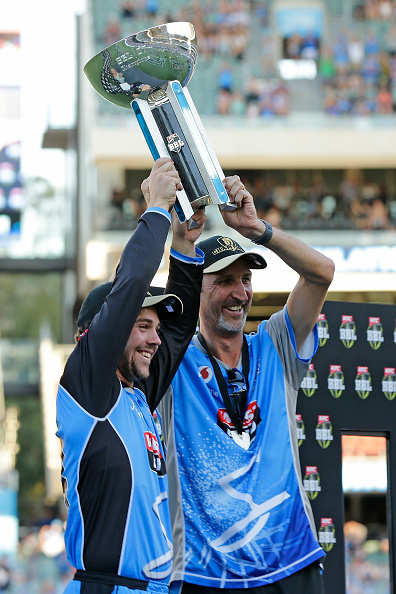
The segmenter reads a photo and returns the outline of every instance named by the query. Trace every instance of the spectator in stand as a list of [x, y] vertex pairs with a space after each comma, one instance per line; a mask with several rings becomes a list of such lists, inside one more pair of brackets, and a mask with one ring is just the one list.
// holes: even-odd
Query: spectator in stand
[[314, 32], [309, 31], [306, 36], [302, 40], [300, 54], [301, 59], [306, 59], [317, 60], [319, 55], [319, 40], [317, 36]]
[[380, 52], [380, 47], [376, 32], [373, 28], [368, 31], [367, 38], [365, 44], [365, 55], [368, 56], [375, 54], [373, 55], [378, 55]]
[[136, 10], [135, 1], [133, 0], [125, 0], [121, 3], [120, 8], [120, 15], [122, 18], [131, 19], [135, 16]]
[[376, 100], [377, 106], [376, 112], [379, 114], [391, 114], [393, 111], [393, 100], [392, 95], [386, 85], [381, 85], [377, 94]]
[[285, 83], [282, 81], [275, 85], [273, 96], [273, 104], [274, 114], [278, 116], [286, 116], [289, 112], [289, 93]]
[[117, 42], [122, 37], [121, 32], [121, 28], [120, 23], [118, 19], [115, 15], [111, 15], [108, 20], [106, 26], [104, 36], [104, 41], [107, 46], [111, 45]]
[[148, 16], [152, 18], [156, 17], [157, 14], [159, 9], [159, 0], [146, 0], [145, 5], [145, 9], [147, 16]]
[[391, 1], [389, 0], [379, 0], [378, 13], [379, 11], [379, 18], [384, 21], [389, 21], [393, 16], [393, 5]]
[[390, 228], [389, 212], [384, 203], [379, 197], [378, 197], [368, 203], [368, 207], [366, 216], [362, 222], [362, 228], [372, 230], [385, 230]]
[[246, 113], [246, 102], [242, 94], [238, 90], [232, 94], [231, 99], [229, 111], [230, 114], [236, 116], [244, 116]]
[[362, 65], [364, 58], [364, 44], [359, 34], [353, 34], [348, 41], [348, 53], [349, 63], [352, 70], [359, 71]]
[[248, 83], [247, 88], [247, 92], [245, 96], [246, 102], [247, 107], [246, 112], [249, 117], [254, 117], [259, 115], [259, 102], [260, 96], [259, 83], [257, 79], [251, 78]]
[[325, 84], [331, 84], [333, 81], [336, 72], [333, 55], [331, 48], [325, 45], [320, 51], [319, 59], [318, 64], [318, 69], [319, 75], [323, 80]]
[[230, 94], [233, 89], [233, 71], [229, 62], [225, 60], [222, 64], [218, 74], [218, 83], [219, 89], [227, 90]]
[[216, 109], [218, 114], [221, 115], [229, 115], [230, 112], [231, 98], [230, 92], [224, 89], [220, 89], [217, 96], [216, 103]]
[[332, 48], [335, 70], [336, 68], [336, 73], [344, 73], [347, 71], [349, 63], [348, 47], [346, 34], [342, 31], [340, 31], [334, 44]]

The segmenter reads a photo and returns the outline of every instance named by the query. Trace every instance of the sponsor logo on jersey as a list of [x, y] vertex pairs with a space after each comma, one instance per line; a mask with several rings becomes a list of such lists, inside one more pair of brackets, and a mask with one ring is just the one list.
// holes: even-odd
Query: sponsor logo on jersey
[[368, 367], [364, 366], [357, 366], [357, 374], [355, 380], [355, 389], [357, 393], [361, 399], [366, 399], [369, 395], [372, 390], [371, 379], [371, 375]]
[[350, 348], [354, 346], [355, 342], [357, 341], [356, 328], [355, 322], [353, 320], [353, 316], [349, 315], [342, 315], [340, 330], [340, 338], [343, 344], [346, 348]]
[[379, 349], [384, 340], [383, 331], [383, 327], [380, 321], [380, 317], [369, 317], [369, 325], [367, 329], [367, 340], [372, 348], [375, 350]]
[[155, 473], [161, 476], [166, 474], [166, 468], [165, 461], [162, 455], [158, 440], [155, 434], [148, 431], [144, 432], [144, 436], [147, 450], [150, 467]]
[[[244, 416], [242, 425], [243, 433], [246, 433], [249, 437], [249, 444], [253, 441], [256, 435], [257, 426], [261, 423], [260, 411], [256, 400], [248, 404]], [[224, 408], [219, 408], [217, 416], [217, 421], [220, 428], [228, 435], [234, 439], [237, 432], [231, 419], [226, 409]]]
[[326, 319], [325, 314], [321, 313], [318, 317], [317, 323], [318, 333], [319, 343], [319, 347], [320, 347], [324, 346], [329, 338], [330, 338], [329, 331], [328, 323]]
[[309, 499], [314, 500], [318, 495], [321, 490], [320, 481], [320, 476], [316, 466], [306, 466], [305, 471], [305, 475], [303, 481], [304, 488], [307, 493]]
[[314, 368], [314, 364], [310, 364], [305, 376], [302, 381], [301, 386], [300, 386], [304, 394], [309, 397], [313, 396], [313, 395], [318, 387], [317, 380], [317, 374]]
[[298, 446], [300, 447], [305, 439], [306, 439], [305, 429], [305, 425], [301, 414], [296, 414], [295, 417], [296, 417], [297, 431]]
[[323, 449], [327, 449], [333, 440], [333, 436], [332, 425], [330, 419], [328, 415], [318, 415], [318, 422], [315, 431], [315, 436], [318, 443]]
[[335, 529], [332, 518], [321, 518], [321, 525], [318, 532], [318, 536], [319, 544], [321, 545], [325, 552], [329, 552], [333, 547], [336, 542], [335, 533]]
[[328, 388], [333, 397], [338, 398], [342, 395], [342, 393], [345, 389], [344, 379], [344, 375], [342, 369], [340, 365], [330, 365], [330, 373], [328, 377]]
[[393, 400], [396, 396], [396, 377], [395, 368], [386, 367], [384, 370], [384, 376], [382, 380], [382, 390], [384, 394], [388, 400]]
[[207, 365], [199, 367], [199, 373], [205, 383], [209, 383], [213, 376], [213, 369], [209, 366], [205, 366]]
[[182, 148], [184, 145], [184, 143], [177, 133], [173, 133], [172, 135], [167, 136], [168, 147], [169, 151], [175, 152], [179, 153]]

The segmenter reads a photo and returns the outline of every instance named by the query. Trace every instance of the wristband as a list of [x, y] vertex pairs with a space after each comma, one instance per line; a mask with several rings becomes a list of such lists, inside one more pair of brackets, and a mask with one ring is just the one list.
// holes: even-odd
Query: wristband
[[264, 245], [268, 242], [269, 242], [272, 237], [273, 233], [272, 225], [264, 220], [260, 219], [266, 226], [266, 228], [264, 234], [257, 239], [256, 240], [252, 240], [254, 244], [260, 245]]

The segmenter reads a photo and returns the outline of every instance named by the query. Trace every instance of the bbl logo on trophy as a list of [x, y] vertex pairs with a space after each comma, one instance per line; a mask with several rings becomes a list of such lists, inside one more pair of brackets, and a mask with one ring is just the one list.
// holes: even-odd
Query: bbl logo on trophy
[[310, 364], [307, 372], [305, 376], [302, 381], [301, 386], [300, 386], [303, 392], [306, 396], [311, 397], [315, 392], [318, 387], [317, 382], [317, 375], [313, 364]]
[[323, 449], [327, 449], [333, 440], [332, 425], [330, 419], [328, 415], [318, 415], [318, 423], [315, 431], [316, 435], [316, 439], [318, 443]]
[[320, 313], [318, 317], [317, 323], [318, 333], [319, 343], [319, 347], [320, 347], [324, 346], [329, 338], [330, 338], [329, 331], [328, 323], [324, 314]]
[[372, 348], [375, 350], [379, 349], [384, 340], [383, 332], [383, 328], [379, 317], [369, 317], [369, 325], [367, 331], [367, 340]]
[[354, 344], [357, 339], [356, 330], [356, 326], [353, 320], [353, 316], [347, 315], [342, 315], [342, 320], [340, 328], [340, 338], [343, 344], [346, 348], [350, 348], [354, 346]]
[[330, 373], [328, 377], [328, 388], [330, 392], [333, 397], [338, 398], [343, 394], [341, 393], [345, 390], [344, 379], [344, 375], [340, 365], [330, 365]]
[[188, 22], [171, 22], [133, 33], [105, 48], [88, 61], [84, 67], [84, 72], [95, 90], [105, 99], [118, 106], [129, 109], [134, 113], [152, 156], [156, 160], [160, 157], [171, 157], [179, 174], [183, 188], [177, 191], [175, 210], [181, 222], [190, 220], [197, 208], [215, 204], [226, 210], [234, 209], [235, 205], [231, 204], [223, 184], [224, 174], [187, 87], [194, 73], [198, 57], [198, 46], [194, 25]]
[[382, 390], [384, 394], [388, 400], [393, 400], [396, 395], [396, 375], [395, 368], [389, 368], [384, 368], [384, 376], [382, 380]]
[[361, 399], [366, 399], [369, 395], [372, 390], [371, 380], [371, 376], [368, 367], [362, 366], [357, 366], [357, 375], [355, 379], [355, 389]]
[[184, 143], [177, 133], [174, 133], [168, 136], [167, 137], [167, 144], [169, 151], [176, 152], [180, 152], [180, 151], [184, 145]]
[[335, 533], [335, 528], [333, 524], [332, 518], [321, 518], [321, 526], [318, 532], [319, 542], [325, 552], [329, 552], [333, 547], [336, 542]]
[[316, 466], [306, 466], [305, 475], [303, 481], [304, 488], [307, 493], [309, 499], [314, 500], [318, 495], [321, 490], [320, 481], [320, 477]]
[[305, 431], [305, 427], [303, 419], [301, 414], [296, 414], [297, 434], [298, 444], [299, 448], [303, 442], [306, 438]]

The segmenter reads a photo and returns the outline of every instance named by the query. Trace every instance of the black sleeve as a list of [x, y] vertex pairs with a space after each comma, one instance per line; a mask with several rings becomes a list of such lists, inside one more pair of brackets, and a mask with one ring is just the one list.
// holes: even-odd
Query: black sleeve
[[107, 414], [117, 399], [120, 389], [120, 383], [116, 375], [118, 365], [150, 284], [160, 264], [170, 223], [169, 219], [164, 214], [148, 210], [140, 219], [136, 230], [124, 249], [116, 274], [111, 291], [101, 309], [90, 325], [88, 330], [79, 341], [66, 364], [64, 373], [60, 381], [61, 385], [70, 393], [77, 402], [93, 415], [102, 417]]
[[165, 292], [176, 294], [183, 301], [183, 314], [174, 320], [164, 321], [161, 326], [161, 344], [151, 363], [149, 379], [137, 382], [139, 386], [146, 395], [151, 410], [154, 410], [163, 396], [172, 380], [174, 375], [195, 332], [198, 320], [200, 296], [203, 272], [203, 265], [186, 264], [171, 255], [168, 282]]

